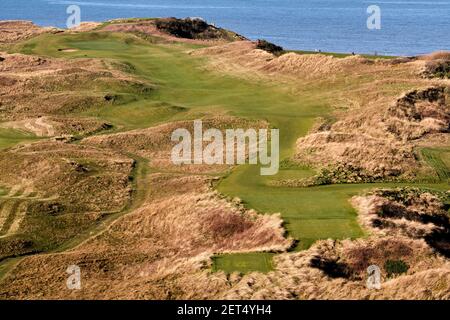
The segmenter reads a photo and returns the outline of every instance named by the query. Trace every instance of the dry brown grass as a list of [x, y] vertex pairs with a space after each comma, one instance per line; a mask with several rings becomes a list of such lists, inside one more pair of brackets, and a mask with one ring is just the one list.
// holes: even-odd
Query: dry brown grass
[[[255, 273], [241, 277], [230, 278], [231, 285], [230, 289], [218, 296], [219, 298], [236, 299], [406, 299], [449, 299], [450, 273], [450, 266], [444, 259], [435, 256], [423, 242], [410, 240], [405, 238], [394, 237], [382, 239], [373, 238], [365, 240], [336, 242], [332, 241], [322, 241], [313, 246], [310, 250], [293, 254], [283, 254], [276, 257], [276, 271], [265, 275]], [[311, 267], [311, 260], [317, 256], [335, 259], [348, 267], [352, 278], [333, 278], [328, 276], [321, 270]], [[383, 263], [390, 257], [401, 257], [407, 261], [410, 267], [408, 274], [388, 279], [383, 268]], [[378, 264], [382, 271], [382, 290], [370, 290], [366, 288], [366, 282], [367, 275], [364, 269], [368, 263]]]
[[331, 167], [332, 174], [331, 181], [335, 182], [373, 181], [384, 179], [408, 179], [433, 173], [427, 166], [418, 162], [414, 149], [416, 145], [420, 144], [420, 140], [431, 134], [446, 136], [450, 123], [450, 106], [448, 96], [448, 87], [431, 87], [420, 90], [413, 90], [403, 95], [394, 103], [363, 108], [354, 113], [343, 115], [340, 120], [327, 127], [317, 128], [315, 132], [297, 141], [297, 153], [294, 158], [296, 161]]
[[102, 25], [102, 23], [98, 22], [84, 21], [86, 22], [81, 22], [79, 26], [71, 29], [70, 28], [70, 32], [87, 32], [92, 31], [96, 29]]
[[114, 152], [101, 150], [91, 147], [47, 141], [17, 147], [0, 153], [0, 167], [3, 173], [0, 179], [0, 185], [9, 189], [29, 189], [43, 197], [57, 197], [67, 204], [76, 207], [84, 208], [88, 211], [99, 211], [103, 210], [112, 211], [117, 210], [124, 206], [129, 198], [130, 188], [129, 176], [133, 165], [133, 160]]
[[395, 68], [402, 72], [409, 69], [414, 71], [418, 75], [424, 64], [423, 60], [407, 63], [400, 63], [394, 66], [390, 61], [378, 60], [370, 60], [357, 55], [343, 58], [339, 58], [323, 54], [305, 54], [289, 53], [278, 56], [256, 48], [256, 42], [246, 41], [239, 41], [232, 43], [195, 50], [191, 52], [192, 55], [199, 56], [205, 56], [209, 58], [207, 66], [209, 69], [233, 74], [248, 78], [262, 77], [266, 80], [271, 79], [276, 75], [277, 81], [284, 80], [324, 80], [324, 78], [329, 81], [343, 76], [350, 77], [378, 72], [382, 72], [388, 68]]
[[65, 134], [86, 134], [105, 129], [106, 124], [95, 119], [81, 118], [75, 118], [69, 114], [90, 110], [97, 107], [110, 105], [115, 103], [114, 99], [109, 99], [107, 89], [110, 86], [124, 87], [124, 91], [143, 90], [151, 90], [150, 85], [142, 82], [119, 70], [122, 66], [117, 63], [92, 59], [85, 59], [67, 60], [52, 58], [47, 58], [17, 54], [0, 53], [4, 60], [0, 62], [0, 99], [1, 107], [0, 120], [10, 122], [2, 125], [22, 129], [35, 133], [40, 136], [49, 136]]
[[[435, 254], [423, 240], [415, 240], [397, 235], [380, 237], [376, 236], [356, 241], [320, 241], [309, 250], [297, 253], [285, 253], [275, 257], [276, 270], [267, 274], [251, 273], [246, 275], [232, 274], [228, 276], [221, 272], [211, 273], [209, 269], [211, 253], [224, 252], [271, 250], [283, 250], [291, 243], [282, 237], [281, 220], [275, 216], [261, 216], [232, 205], [209, 191], [208, 179], [203, 177], [166, 174], [155, 174], [150, 177], [153, 188], [149, 192], [144, 206], [118, 220], [103, 233], [90, 239], [76, 248], [61, 254], [38, 255], [24, 259], [2, 283], [0, 294], [1, 298], [74, 299], [405, 299], [449, 299], [450, 275], [450, 266], [444, 258]], [[325, 272], [311, 265], [312, 260], [318, 257], [338, 262], [346, 266], [347, 277], [331, 277]], [[64, 271], [71, 263], [80, 266], [82, 271], [82, 290], [70, 291], [64, 286], [68, 276]], [[371, 264], [379, 265], [382, 271], [382, 290], [370, 290], [366, 288], [366, 267]], [[387, 278], [384, 263], [389, 259], [400, 259], [409, 265], [407, 274]]]
[[0, 21], [0, 44], [9, 44], [29, 39], [40, 34], [48, 32], [55, 32], [59, 31], [55, 28], [42, 28], [35, 25], [30, 21], [11, 20], [13, 21]]
[[0, 168], [1, 172], [0, 185], [8, 193], [0, 198], [0, 259], [49, 250], [84, 232], [110, 214], [123, 211], [132, 199], [132, 182], [130, 178], [134, 165], [134, 160], [113, 151], [100, 150], [95, 148], [53, 141], [43, 141], [30, 144], [26, 144], [0, 152]]
[[437, 195], [413, 189], [398, 189], [394, 190], [379, 190], [370, 195], [354, 197], [352, 203], [359, 212], [359, 223], [372, 233], [379, 235], [389, 236], [401, 235], [415, 239], [424, 239], [429, 246], [439, 253], [447, 257], [450, 257], [450, 251], [448, 247], [448, 240], [450, 229], [450, 220], [445, 205]]
[[420, 56], [419, 59], [428, 61], [435, 60], [439, 60], [441, 59], [446, 60], [450, 60], [450, 52], [448, 51], [437, 51], [426, 55]]
[[[437, 227], [409, 219], [384, 218], [390, 227], [383, 230], [373, 228], [374, 212], [387, 203], [383, 197], [360, 198], [356, 201], [362, 225], [374, 234], [356, 241], [320, 241], [307, 251], [286, 254], [293, 241], [284, 237], [285, 232], [279, 215], [261, 215], [226, 200], [211, 190], [212, 178], [195, 174], [218, 172], [203, 166], [176, 168], [168, 161], [171, 148], [170, 134], [175, 128], [186, 127], [192, 131], [192, 122], [182, 121], [133, 131], [86, 138], [80, 145], [49, 141], [19, 147], [0, 153], [1, 184], [10, 189], [10, 196], [23, 191], [26, 195], [36, 192], [38, 197], [51, 197], [52, 201], [35, 203], [29, 207], [34, 213], [57, 215], [59, 208], [67, 208], [78, 214], [71, 217], [69, 237], [83, 231], [72, 226], [86, 226], [99, 221], [106, 211], [119, 211], [130, 197], [130, 173], [134, 162], [121, 152], [130, 152], [149, 159], [151, 167], [179, 173], [153, 173], [147, 176], [140, 205], [76, 247], [61, 253], [39, 254], [24, 258], [0, 283], [0, 299], [328, 299], [450, 299], [450, 266], [448, 260], [431, 248], [423, 238]], [[425, 61], [374, 62], [358, 57], [340, 59], [322, 55], [286, 55], [278, 57], [254, 48], [254, 43], [242, 41], [225, 45], [198, 50], [191, 54], [208, 56], [210, 60], [208, 67], [246, 77], [260, 77], [274, 81], [328, 81], [338, 85], [344, 78], [348, 88], [335, 95], [330, 91], [332, 105], [354, 113], [337, 113], [338, 122], [318, 127], [312, 134], [299, 141], [298, 161], [309, 161], [324, 166], [341, 164], [361, 174], [351, 177], [352, 181], [411, 174], [410, 168], [417, 168], [412, 148], [433, 136], [438, 141], [446, 141], [443, 133], [448, 125], [448, 100], [440, 90], [444, 83], [420, 78]], [[98, 61], [86, 60], [89, 69], [62, 61], [16, 55], [7, 57], [1, 67], [0, 88], [5, 98], [5, 118], [20, 126], [48, 123], [56, 133], [72, 133], [61, 129], [64, 124], [74, 124], [76, 132], [87, 132], [99, 125], [70, 117], [62, 119], [57, 112], [77, 111], [83, 103], [76, 97], [64, 96], [76, 77], [84, 79], [89, 87], [94, 80], [114, 81], [122, 76]], [[272, 251], [285, 252], [275, 257], [275, 270], [269, 273], [231, 274], [211, 272], [211, 257], [214, 253]], [[425, 196], [412, 199], [411, 205], [395, 204], [411, 216], [411, 211], [432, 215], [436, 209], [434, 197]], [[204, 118], [204, 127], [267, 127], [266, 123], [252, 123], [230, 117]], [[33, 243], [15, 238], [1, 244], [0, 257], [33, 252]], [[383, 272], [382, 290], [368, 290], [365, 285], [366, 269], [369, 264], [378, 264]], [[82, 274], [82, 290], [72, 291], [65, 287], [67, 266], [80, 265]], [[407, 273], [388, 279], [384, 265], [388, 259], [400, 259], [409, 265]], [[123, 22], [106, 27], [111, 31], [142, 32], [158, 36], [144, 24]], [[33, 100], [34, 93], [42, 90], [49, 98]], [[64, 91], [50, 96], [61, 82]], [[422, 88], [400, 96], [405, 88]], [[27, 232], [36, 231], [29, 220]], [[39, 110], [32, 109], [28, 102], [39, 105]], [[69, 235], [57, 233], [58, 241]], [[368, 77], [372, 80], [362, 84], [358, 81]], [[23, 99], [20, 106], [13, 103], [18, 98]], [[91, 97], [87, 104], [95, 104], [95, 97]], [[38, 132], [47, 135], [51, 133], [40, 128]], [[57, 110], [49, 105], [59, 105]]]
[[[231, 167], [225, 164], [221, 165], [206, 165], [208, 164], [192, 165], [187, 164], [179, 165], [174, 165], [171, 160], [171, 151], [173, 147], [177, 142], [171, 142], [171, 136], [173, 131], [180, 128], [185, 128], [190, 132], [193, 140], [193, 121], [176, 121], [144, 129], [140, 129], [119, 133], [90, 137], [83, 140], [82, 144], [97, 146], [104, 148], [119, 150], [123, 150], [134, 153], [149, 160], [151, 166], [156, 168], [187, 173], [218, 173], [228, 169]], [[221, 130], [228, 128], [267, 128], [267, 123], [263, 121], [251, 121], [230, 116], [224, 115], [208, 117], [202, 119], [203, 129], [215, 128]]]
[[[236, 206], [221, 198], [208, 187], [209, 179], [198, 176], [188, 176], [155, 174], [150, 176], [152, 188], [148, 194], [143, 206], [114, 222], [108, 229], [72, 250], [59, 254], [41, 255], [25, 258], [3, 282], [0, 291], [0, 298], [41, 298], [124, 299], [154, 299], [210, 297], [226, 289], [226, 279], [223, 275], [215, 276], [208, 271], [209, 258], [213, 253], [270, 250], [284, 250], [291, 245], [291, 241], [284, 238], [279, 216], [263, 216]], [[69, 264], [78, 264], [82, 270], [83, 289], [76, 292], [65, 289], [65, 270]], [[213, 282], [218, 285], [210, 287]], [[172, 184], [178, 187], [172, 189]]]

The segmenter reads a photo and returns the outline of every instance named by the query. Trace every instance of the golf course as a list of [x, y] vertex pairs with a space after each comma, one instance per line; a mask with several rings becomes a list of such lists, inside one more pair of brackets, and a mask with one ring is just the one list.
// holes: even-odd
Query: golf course
[[[73, 59], [97, 58], [120, 63], [131, 75], [152, 84], [148, 90], [124, 90], [120, 87], [98, 87], [94, 89], [115, 97], [116, 102], [108, 107], [85, 110], [73, 115], [82, 118], [92, 118], [111, 123], [113, 128], [99, 134], [119, 133], [146, 128], [174, 121], [198, 119], [209, 115], [226, 114], [245, 119], [267, 121], [271, 127], [280, 129], [280, 158], [282, 165], [294, 155], [297, 139], [307, 134], [320, 118], [333, 122], [333, 98], [343, 91], [370, 83], [375, 79], [369, 76], [356, 78], [334, 78], [331, 85], [327, 78], [320, 81], [265, 81], [261, 79], [240, 77], [227, 73], [206, 68], [208, 58], [189, 53], [204, 46], [190, 43], [165, 43], [156, 38], [141, 38], [132, 34], [93, 31], [82, 33], [43, 34], [11, 47], [9, 52], [56, 58]], [[281, 186], [274, 183], [278, 180], [309, 178], [317, 174], [316, 170], [306, 165], [295, 164], [282, 166], [276, 176], [260, 176], [258, 165], [240, 165], [222, 174], [214, 186], [219, 193], [229, 199], [239, 198], [246, 208], [255, 210], [262, 215], [280, 213], [288, 236], [295, 240], [292, 251], [306, 250], [319, 239], [354, 239], [368, 236], [358, 223], [356, 211], [349, 202], [350, 198], [376, 188], [413, 187], [444, 191], [449, 189], [447, 181], [449, 174], [448, 150], [427, 149], [423, 151], [423, 158], [436, 168], [442, 181], [335, 184], [300, 187]], [[274, 269], [272, 259], [276, 252], [242, 252], [214, 256], [212, 270], [217, 271], [249, 273], [253, 271], [268, 272]], [[0, 148], [10, 147], [20, 142], [28, 142], [38, 138], [25, 133], [3, 128], [0, 132]], [[398, 84], [382, 83], [383, 90], [389, 90]], [[79, 94], [89, 93], [89, 88], [77, 89]], [[150, 168], [146, 172], [158, 172], [157, 168]]]

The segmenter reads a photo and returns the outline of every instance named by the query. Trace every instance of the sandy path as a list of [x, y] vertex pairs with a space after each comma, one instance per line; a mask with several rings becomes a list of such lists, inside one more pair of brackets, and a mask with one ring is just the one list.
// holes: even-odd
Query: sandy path
[[1, 236], [0, 238], [10, 236], [18, 232], [19, 229], [22, 222], [26, 215], [27, 211], [28, 204], [26, 200], [19, 205], [16, 214], [12, 223], [8, 230], [6, 231], [5, 235]]
[[55, 135], [55, 130], [53, 126], [50, 122], [45, 116], [40, 118], [26, 119], [24, 120], [7, 122], [0, 125], [1, 127], [27, 131], [32, 133], [40, 137], [51, 137]]
[[0, 212], [0, 233], [2, 229], [3, 230], [5, 223], [6, 223], [12, 209], [14, 205], [15, 201], [9, 200], [5, 200], [5, 202], [4, 202]]

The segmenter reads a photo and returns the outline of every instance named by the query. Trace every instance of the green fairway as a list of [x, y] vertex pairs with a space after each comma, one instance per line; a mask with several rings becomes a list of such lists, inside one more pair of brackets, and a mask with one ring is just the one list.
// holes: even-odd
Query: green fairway
[[[99, 110], [90, 110], [82, 114], [108, 120], [122, 130], [148, 127], [161, 122], [183, 119], [194, 119], [206, 114], [228, 113], [245, 118], [267, 120], [273, 128], [280, 128], [280, 161], [289, 157], [293, 154], [296, 139], [306, 134], [318, 117], [329, 117], [330, 101], [338, 90], [346, 90], [356, 84], [349, 79], [334, 79], [332, 84], [322, 81], [295, 84], [295, 90], [288, 85], [244, 80], [218, 73], [204, 70], [204, 59], [191, 56], [186, 52], [193, 46], [181, 44], [153, 44], [129, 35], [100, 33], [85, 33], [81, 34], [47, 34], [37, 37], [13, 49], [19, 52], [70, 58], [83, 58], [87, 57], [113, 59], [123, 62], [132, 67], [133, 73], [154, 86], [151, 92], [144, 95], [136, 93], [125, 93], [130, 101]], [[277, 187], [270, 183], [277, 180], [307, 178], [315, 173], [309, 168], [283, 168], [276, 177], [261, 177], [258, 166], [243, 165], [236, 168], [218, 184], [218, 190], [225, 195], [242, 199], [247, 207], [255, 209], [262, 213], [281, 213], [290, 236], [298, 240], [297, 250], [309, 248], [316, 240], [331, 238], [335, 239], [356, 238], [364, 235], [356, 220], [356, 213], [349, 202], [350, 197], [372, 188], [403, 186], [407, 184], [369, 184], [335, 185], [305, 188]], [[232, 272], [267, 271], [271, 269], [271, 254], [263, 253], [220, 255], [214, 258], [214, 269]], [[421, 185], [438, 189], [449, 188], [446, 184]], [[73, 48], [77, 51], [61, 52], [60, 48]], [[370, 83], [372, 79], [365, 77], [357, 81]]]
[[335, 239], [356, 238], [364, 235], [356, 220], [356, 213], [350, 204], [349, 199], [353, 196], [377, 188], [413, 186], [441, 190], [449, 189], [446, 183], [438, 184], [377, 183], [373, 184], [348, 184], [320, 186], [303, 188], [272, 187], [263, 182], [272, 177], [260, 177], [256, 166], [243, 166], [236, 169], [233, 174], [229, 176], [220, 183], [218, 188], [223, 193], [233, 197], [241, 197], [247, 206], [265, 213], [281, 213], [289, 234], [299, 241], [297, 249], [307, 249], [315, 240], [331, 238]]
[[422, 155], [425, 161], [434, 168], [440, 180], [444, 181], [448, 181], [450, 178], [450, 148], [425, 148], [420, 151], [422, 151]]
[[0, 128], [0, 149], [3, 149], [11, 147], [19, 143], [24, 142], [28, 142], [36, 140], [38, 138], [30, 133], [27, 133], [23, 131], [12, 129]]
[[272, 262], [273, 254], [269, 253], [240, 253], [242, 254], [224, 255], [220, 255], [213, 257], [213, 272], [222, 271], [229, 273], [239, 270], [238, 271], [245, 273], [256, 271], [265, 273], [273, 270], [273, 266]]
[[165, 103], [155, 103], [154, 101], [142, 100], [141, 100], [130, 103], [113, 105], [107, 108], [90, 110], [83, 113], [84, 116], [94, 117], [114, 123], [117, 127], [128, 130], [138, 128], [143, 128], [163, 122], [173, 117], [179, 113], [183, 113], [186, 109], [182, 107], [172, 105]]

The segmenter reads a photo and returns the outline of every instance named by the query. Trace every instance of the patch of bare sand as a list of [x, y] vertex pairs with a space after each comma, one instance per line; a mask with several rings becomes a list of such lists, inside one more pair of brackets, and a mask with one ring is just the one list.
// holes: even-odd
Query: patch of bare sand
[[39, 137], [51, 137], [65, 135], [83, 135], [95, 133], [104, 130], [110, 129], [112, 125], [106, 122], [94, 119], [84, 118], [75, 118], [60, 116], [45, 116], [43, 117], [19, 120], [0, 123], [0, 127], [9, 128], [30, 132]]
[[39, 137], [50, 137], [55, 135], [55, 131], [53, 125], [49, 120], [44, 117], [39, 118], [31, 119], [26, 119], [18, 121], [5, 122], [0, 124], [0, 127], [9, 128], [27, 131], [32, 133]]
[[69, 53], [73, 52], [77, 52], [78, 50], [79, 49], [68, 48], [64, 48], [62, 49], [58, 49], [58, 51], [63, 52]]

